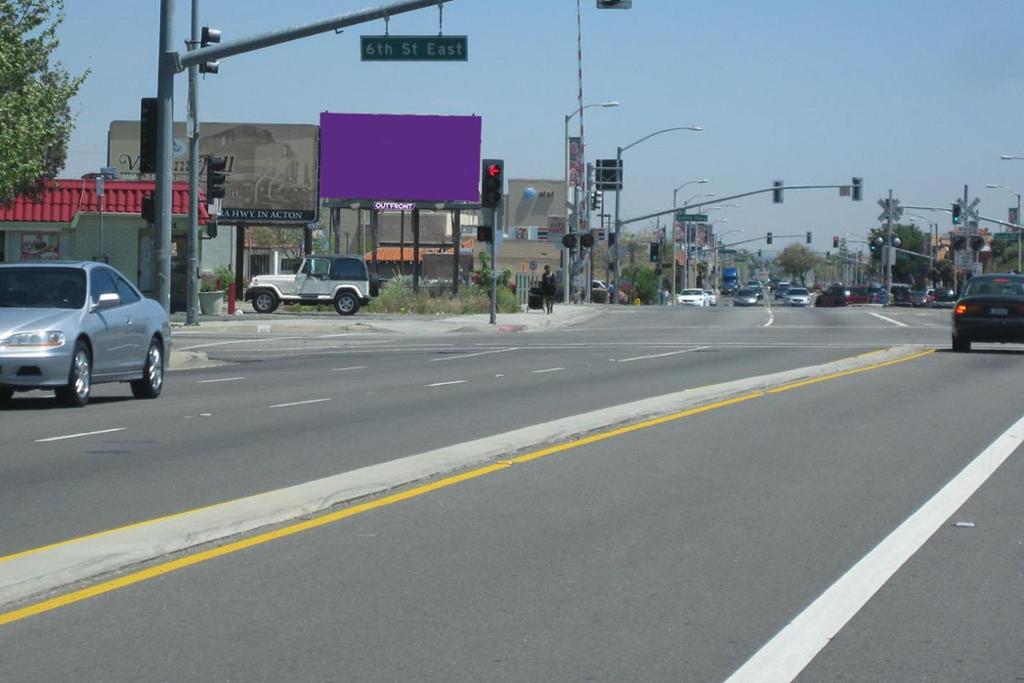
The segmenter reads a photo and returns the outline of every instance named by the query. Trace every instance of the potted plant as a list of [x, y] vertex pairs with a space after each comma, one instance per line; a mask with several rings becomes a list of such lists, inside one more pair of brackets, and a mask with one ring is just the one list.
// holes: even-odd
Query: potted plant
[[206, 315], [221, 315], [223, 312], [225, 296], [225, 290], [221, 289], [219, 280], [215, 275], [209, 274], [205, 274], [201, 277], [200, 284], [200, 290], [198, 294], [201, 314]]

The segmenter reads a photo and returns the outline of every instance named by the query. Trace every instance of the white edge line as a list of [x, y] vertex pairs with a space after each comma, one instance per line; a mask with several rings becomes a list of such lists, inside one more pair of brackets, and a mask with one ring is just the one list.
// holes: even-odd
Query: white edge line
[[885, 316], [871, 311], [866, 311], [871, 315], [877, 318], [901, 327], [911, 327], [907, 324], [902, 322]]
[[244, 377], [231, 377], [227, 378], [221, 378], [202, 380], [196, 382], [198, 383], [213, 383], [228, 382], [237, 381], [245, 379]]
[[1022, 417], [972, 460], [967, 466], [807, 607], [727, 679], [727, 683], [778, 681], [792, 681], [846, 624], [900, 568], [991, 476], [1024, 441], [1024, 417]]
[[440, 382], [424, 385], [426, 387], [435, 387], [460, 384], [468, 382], [467, 380], [459, 380], [453, 381]]
[[532, 374], [541, 374], [548, 373], [565, 370], [565, 367], [555, 367], [557, 368], [540, 369], [531, 371]]
[[34, 443], [45, 443], [77, 438], [97, 435], [124, 431], [128, 428], [111, 428], [113, 429], [108, 429], [82, 433], [39, 439], [35, 440]]
[[636, 357], [616, 360], [616, 362], [633, 362], [631, 361], [650, 359], [671, 356], [709, 348], [706, 346], [700, 346], [698, 347], [690, 348], [681, 350], [658, 354]]
[[280, 408], [319, 403], [331, 401], [331, 398], [320, 398], [316, 399], [301, 401], [270, 405], [269, 408]]
[[507, 352], [510, 351], [518, 350], [517, 347], [509, 347], [505, 348], [460, 355], [458, 356], [448, 356], [435, 358], [431, 359], [431, 362], [437, 362], [461, 359]]
[[340, 372], [356, 370], [366, 369], [367, 366], [353, 366], [349, 367], [334, 368], [330, 371], [335, 372]]

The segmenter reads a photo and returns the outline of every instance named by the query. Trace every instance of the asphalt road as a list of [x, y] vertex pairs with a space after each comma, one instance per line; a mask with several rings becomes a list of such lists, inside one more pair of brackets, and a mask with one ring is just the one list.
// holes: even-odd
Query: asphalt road
[[[834, 616], [849, 606], [827, 593], [951, 480], [1021, 416], [1021, 347], [987, 347], [975, 354], [938, 352], [908, 362], [774, 393], [520, 463], [377, 507], [307, 532], [248, 548], [0, 628], [0, 680], [162, 681], [167, 680], [668, 681], [725, 679], [786, 630], [813, 603]], [[573, 330], [499, 339], [446, 339], [457, 347], [373, 349], [334, 350], [320, 358], [259, 341], [265, 360], [175, 376], [160, 403], [106, 402], [83, 411], [55, 411], [39, 402], [13, 412], [24, 458], [4, 456], [0, 493], [5, 544], [18, 489], [7, 478], [32, 469], [64, 493], [107, 481], [107, 496], [95, 507], [80, 497], [47, 523], [69, 529], [107, 523], [100, 510], [135, 506], [132, 514], [149, 514], [136, 489], [163, 477], [145, 492], [169, 508], [193, 506], [192, 491], [269, 486], [366, 461], [642, 396], [841, 357], [896, 343], [943, 344], [949, 339], [942, 313], [886, 310], [887, 323], [862, 310], [773, 312], [770, 328], [766, 311], [637, 311], [626, 309]], [[950, 510], [906, 562], [895, 567], [797, 672], [802, 680], [1013, 680], [1024, 677], [1021, 595], [1021, 453], [1019, 449], [962, 505]], [[31, 436], [54, 433], [54, 418], [88, 413], [99, 427], [122, 420], [128, 431], [99, 438], [108, 448], [132, 451], [124, 459], [48, 443], [36, 451]], [[48, 484], [24, 477], [24, 506]], [[301, 397], [332, 400], [275, 410], [267, 406]], [[36, 543], [47, 527], [40, 523], [18, 543]], [[198, 416], [205, 405], [223, 406], [205, 423]]]
[[5, 447], [0, 464], [0, 556], [104, 530], [270, 490], [517, 428], [650, 396], [829, 361], [889, 345], [942, 343], [949, 334], [940, 311], [891, 313], [910, 321], [906, 327], [875, 318], [868, 310], [735, 309], [722, 307], [708, 310], [624, 308], [580, 326], [550, 332], [499, 336], [461, 335], [427, 338], [381, 335], [316, 338], [272, 337], [233, 338], [180, 335], [175, 346], [198, 348], [232, 363], [221, 368], [170, 373], [163, 397], [156, 401], [135, 401], [122, 385], [97, 387], [95, 401], [83, 410], [59, 410], [48, 395], [18, 397], [1, 416]]

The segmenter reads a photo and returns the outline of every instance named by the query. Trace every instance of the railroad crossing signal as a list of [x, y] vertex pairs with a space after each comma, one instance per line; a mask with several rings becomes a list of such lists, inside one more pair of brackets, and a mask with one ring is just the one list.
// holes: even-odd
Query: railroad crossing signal
[[883, 211], [877, 219], [881, 222], [885, 222], [889, 219], [891, 213], [891, 220], [897, 221], [903, 216], [903, 209], [900, 205], [900, 200], [893, 198], [892, 201], [892, 206], [890, 207], [888, 199], [882, 199], [878, 200], [878, 204], [882, 207]]

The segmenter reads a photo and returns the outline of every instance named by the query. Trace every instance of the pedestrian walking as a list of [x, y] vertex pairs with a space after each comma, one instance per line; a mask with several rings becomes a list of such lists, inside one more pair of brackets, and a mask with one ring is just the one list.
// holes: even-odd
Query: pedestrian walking
[[557, 281], [555, 276], [551, 271], [550, 265], [545, 265], [541, 280], [541, 292], [543, 296], [545, 310], [547, 314], [553, 313], [554, 302], [557, 292]]

